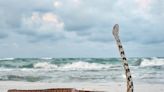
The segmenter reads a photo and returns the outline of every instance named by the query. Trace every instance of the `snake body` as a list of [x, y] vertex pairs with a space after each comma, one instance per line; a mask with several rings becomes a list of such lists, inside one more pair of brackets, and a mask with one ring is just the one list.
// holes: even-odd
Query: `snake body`
[[127, 59], [125, 55], [125, 53], [123, 47], [119, 38], [119, 34], [118, 36], [119, 32], [119, 25], [117, 24], [115, 24], [113, 28], [113, 34], [117, 44], [119, 51], [122, 61], [126, 76], [127, 84], [127, 92], [133, 92], [134, 90], [134, 88], [132, 78], [128, 64]]

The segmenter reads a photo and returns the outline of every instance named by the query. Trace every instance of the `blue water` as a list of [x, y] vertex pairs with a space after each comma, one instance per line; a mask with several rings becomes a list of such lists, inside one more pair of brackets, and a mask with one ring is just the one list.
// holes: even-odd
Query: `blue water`
[[[123, 68], [122, 63], [119, 58], [2, 58], [4, 59], [0, 59], [0, 81], [18, 81], [39, 82], [54, 82], [52, 83], [61, 82], [97, 82], [101, 83], [116, 82], [124, 82], [125, 80], [125, 76]], [[160, 58], [155, 57], [151, 58], [129, 58], [128, 61], [132, 74], [134, 82], [156, 83], [160, 83], [164, 84], [164, 58]]]

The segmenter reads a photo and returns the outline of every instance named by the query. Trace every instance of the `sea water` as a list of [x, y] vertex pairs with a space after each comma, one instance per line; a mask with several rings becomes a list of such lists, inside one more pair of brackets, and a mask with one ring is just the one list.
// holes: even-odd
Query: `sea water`
[[[65, 83], [76, 82], [81, 83], [85, 82], [92, 83], [99, 83], [120, 82], [125, 82], [125, 74], [123, 66], [120, 58], [1, 58], [0, 61], [0, 81], [17, 81], [38, 82], [59, 83]], [[129, 67], [130, 67], [134, 82], [155, 83], [160, 83], [164, 84], [164, 58], [155, 57], [147, 58], [139, 58], [135, 57], [137, 58], [128, 58]]]

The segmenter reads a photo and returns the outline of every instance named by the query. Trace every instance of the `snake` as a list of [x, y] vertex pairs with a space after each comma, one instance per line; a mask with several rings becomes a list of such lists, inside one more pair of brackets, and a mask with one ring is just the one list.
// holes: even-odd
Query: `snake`
[[128, 63], [127, 59], [125, 55], [125, 50], [124, 52], [123, 45], [122, 46], [121, 41], [119, 37], [119, 25], [117, 24], [115, 24], [113, 28], [113, 31], [112, 32], [114, 37], [117, 44], [117, 45], [121, 58], [125, 73], [126, 77], [127, 85], [127, 92], [133, 92], [134, 91], [134, 87], [132, 77]]

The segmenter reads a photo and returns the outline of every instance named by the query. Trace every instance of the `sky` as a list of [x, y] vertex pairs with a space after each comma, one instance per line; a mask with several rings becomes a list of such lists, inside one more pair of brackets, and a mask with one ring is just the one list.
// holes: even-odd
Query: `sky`
[[97, 58], [102, 57], [119, 57], [119, 55], [114, 38], [112, 34], [112, 29], [115, 24], [119, 24], [120, 30], [120, 38], [124, 47], [125, 51], [127, 57], [164, 57], [164, 0], [0, 0], [0, 58], [19, 57], [19, 58], [34, 57], [44, 57], [65, 58], [69, 57], [73, 58], [80, 57], [93, 57]]

